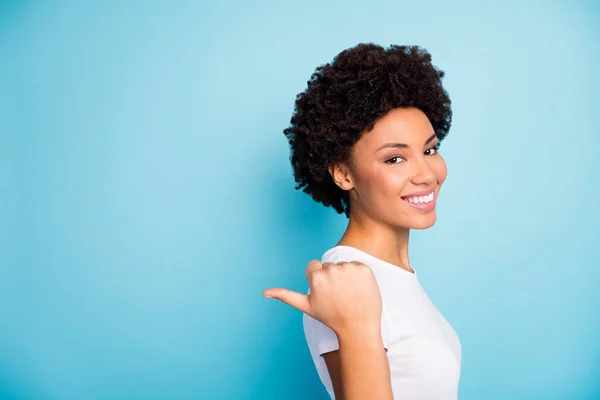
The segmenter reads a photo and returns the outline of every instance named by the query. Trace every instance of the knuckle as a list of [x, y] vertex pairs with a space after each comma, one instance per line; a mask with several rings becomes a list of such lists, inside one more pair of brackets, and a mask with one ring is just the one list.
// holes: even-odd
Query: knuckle
[[313, 286], [317, 285], [323, 281], [324, 276], [324, 271], [322, 270], [320, 271], [316, 271], [311, 274], [309, 278], [309, 283], [312, 287]]
[[340, 270], [340, 266], [338, 265], [333, 265], [326, 270], [323, 271], [327, 274], [328, 278], [329, 277], [337, 276], [339, 274]]

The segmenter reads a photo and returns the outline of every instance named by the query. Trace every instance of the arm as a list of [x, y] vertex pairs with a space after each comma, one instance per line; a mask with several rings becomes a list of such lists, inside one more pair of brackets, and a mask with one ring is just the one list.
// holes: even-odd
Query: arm
[[312, 260], [306, 268], [306, 273], [310, 288], [309, 296], [281, 288], [274, 288], [264, 291], [264, 296], [278, 299], [300, 310], [328, 327], [338, 338], [339, 350], [323, 354], [330, 374], [336, 399], [341, 400], [393, 400], [389, 367], [381, 333], [382, 303], [378, 285], [370, 268], [358, 262], [324, 263]]
[[368, 400], [372, 399], [393, 400], [391, 385], [389, 365], [381, 336], [376, 330], [372, 333], [357, 331], [350, 331], [338, 335], [340, 347], [338, 351], [329, 352], [323, 355], [330, 375], [336, 400]]

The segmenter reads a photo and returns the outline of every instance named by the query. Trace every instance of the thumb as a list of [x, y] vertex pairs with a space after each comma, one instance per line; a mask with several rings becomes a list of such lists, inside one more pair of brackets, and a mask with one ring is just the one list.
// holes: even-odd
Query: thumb
[[311, 309], [309, 301], [308, 296], [287, 289], [279, 288], [266, 289], [263, 294], [265, 297], [269, 297], [277, 299], [309, 315], [311, 315], [310, 313]]

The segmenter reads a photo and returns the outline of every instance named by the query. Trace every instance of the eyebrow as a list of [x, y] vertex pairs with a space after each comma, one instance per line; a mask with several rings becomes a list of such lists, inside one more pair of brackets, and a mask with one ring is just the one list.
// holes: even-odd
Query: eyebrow
[[[390, 148], [405, 148], [410, 147], [406, 144], [400, 143], [386, 143], [378, 148], [375, 152], [378, 152], [383, 149]], [[426, 140], [424, 145], [426, 145], [437, 137], [435, 132], [433, 135]]]

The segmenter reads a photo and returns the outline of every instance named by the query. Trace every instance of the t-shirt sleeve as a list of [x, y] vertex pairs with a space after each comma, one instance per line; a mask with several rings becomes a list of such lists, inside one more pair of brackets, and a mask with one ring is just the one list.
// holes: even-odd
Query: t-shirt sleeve
[[[311, 352], [320, 355], [339, 349], [339, 344], [337, 336], [334, 331], [324, 324], [304, 313], [303, 318], [304, 331], [307, 342]], [[381, 329], [384, 346], [387, 350], [391, 341], [392, 328], [385, 304], [383, 304], [382, 311], [382, 322]], [[324, 261], [337, 263], [338, 262], [346, 262], [348, 261], [340, 257]]]

